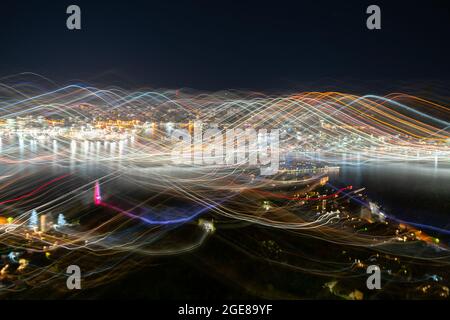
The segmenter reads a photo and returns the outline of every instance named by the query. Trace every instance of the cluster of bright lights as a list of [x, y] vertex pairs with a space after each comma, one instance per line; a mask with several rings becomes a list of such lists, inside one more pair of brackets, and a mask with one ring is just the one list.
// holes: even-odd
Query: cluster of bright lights
[[[347, 227], [348, 215], [338, 210], [320, 210], [328, 200], [344, 203], [348, 198], [358, 198], [357, 191], [350, 186], [321, 194], [311, 194], [315, 188], [327, 185], [326, 172], [314, 168], [311, 174], [289, 181], [280, 181], [277, 176], [260, 177], [243, 163], [236, 166], [212, 166], [196, 165], [178, 167], [169, 160], [174, 142], [168, 138], [176, 128], [191, 130], [195, 120], [224, 130], [232, 128], [277, 128], [280, 133], [280, 160], [295, 157], [301, 162], [322, 163], [333, 165], [389, 161], [418, 161], [438, 164], [450, 162], [450, 109], [435, 102], [405, 94], [391, 94], [383, 97], [371, 95], [360, 96], [335, 92], [308, 92], [271, 96], [253, 92], [226, 92], [204, 93], [156, 90], [129, 91], [119, 88], [98, 88], [82, 85], [57, 86], [41, 78], [36, 82], [4, 80], [0, 87], [0, 128], [0, 209], [11, 218], [0, 223], [0, 243], [12, 249], [12, 263], [19, 263], [17, 273], [29, 269], [29, 263], [13, 253], [20, 250], [43, 253], [50, 262], [45, 271], [50, 272], [53, 263], [78, 259], [90, 266], [90, 273], [107, 274], [112, 279], [139, 263], [127, 256], [132, 252], [144, 256], [175, 254], [195, 249], [217, 230], [221, 220], [230, 219], [278, 229], [287, 229], [294, 233], [309, 233], [315, 237], [339, 244], [382, 248], [386, 252], [402, 252], [399, 247], [388, 246], [405, 235], [369, 236]], [[36, 215], [49, 217], [56, 212], [74, 212], [78, 218], [55, 217], [57, 227], [44, 231], [37, 227]], [[147, 191], [153, 195], [141, 197], [107, 188], [125, 182], [133, 189]], [[49, 166], [71, 173], [43, 179], [38, 174]], [[42, 270], [35, 269], [26, 276], [31, 284], [40, 284]], [[178, 226], [194, 228], [189, 237], [177, 236]], [[302, 168], [290, 168], [280, 167], [280, 173], [301, 172]], [[93, 215], [98, 215], [100, 210], [108, 212], [108, 216], [95, 216], [92, 223], [83, 222]], [[4, 266], [0, 276], [6, 278], [11, 267]], [[422, 234], [420, 239], [436, 245], [436, 241]], [[281, 191], [290, 183], [297, 191]], [[204, 214], [214, 215], [214, 219], [198, 219]], [[424, 259], [435, 259], [424, 252]]]

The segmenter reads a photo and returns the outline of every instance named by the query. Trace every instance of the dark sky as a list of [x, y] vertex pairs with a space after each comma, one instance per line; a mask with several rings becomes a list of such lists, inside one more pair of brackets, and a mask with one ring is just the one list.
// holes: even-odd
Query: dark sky
[[[1, 76], [26, 71], [36, 72], [62, 82], [78, 78], [87, 80], [104, 79], [112, 76], [134, 84], [173, 88], [186, 87], [207, 90], [234, 88], [248, 88], [261, 90], [292, 87], [298, 83], [332, 79], [338, 81], [360, 81], [371, 80], [392, 81], [416, 79], [448, 79], [450, 68], [450, 13], [448, 1], [349, 1], [300, 1], [217, 1], [213, 0], [159, 1], [118, 0], [113, 1], [47, 0], [2, 0], [0, 14]], [[66, 7], [71, 4], [80, 5], [82, 12], [82, 31], [69, 31], [66, 27]], [[366, 7], [371, 4], [378, 4], [382, 11], [382, 30], [370, 31], [366, 28]]]

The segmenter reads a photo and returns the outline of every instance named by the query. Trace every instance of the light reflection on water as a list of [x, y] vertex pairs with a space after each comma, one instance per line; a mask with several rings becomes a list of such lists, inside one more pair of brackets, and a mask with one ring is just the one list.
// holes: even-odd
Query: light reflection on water
[[[402, 219], [419, 223], [429, 224], [442, 228], [450, 229], [450, 165], [437, 160], [426, 164], [414, 162], [404, 163], [371, 162], [358, 165], [342, 165], [339, 173], [331, 175], [331, 183], [335, 185], [353, 185], [357, 188], [364, 187], [370, 199], [375, 201], [381, 205], [387, 214]], [[36, 166], [20, 161], [15, 164], [0, 164], [0, 177], [7, 177], [15, 174], [36, 173], [44, 175], [49, 172], [56, 174], [63, 174], [69, 171], [78, 175], [87, 175], [91, 180], [98, 168], [95, 163], [99, 158], [99, 153], [105, 154], [115, 161], [102, 163], [110, 170], [116, 170], [122, 168], [122, 158], [130, 148], [134, 147], [135, 141], [130, 139], [116, 142], [61, 141], [51, 140], [42, 141], [37, 144], [35, 140], [27, 141], [21, 138], [9, 137], [3, 139], [0, 148], [3, 156], [10, 155], [9, 159], [17, 160], [31, 158], [45, 154], [58, 156], [49, 162], [45, 161]], [[60, 157], [66, 160], [62, 162], [58, 161]], [[151, 169], [147, 172], [151, 176]], [[82, 166], [78, 165], [86, 161]]]
[[369, 197], [379, 203], [389, 215], [405, 220], [437, 226], [441, 228], [449, 229], [450, 225], [450, 166], [444, 164], [437, 166], [433, 164], [405, 163], [374, 163], [360, 166], [343, 166], [337, 175], [331, 176], [331, 183], [338, 184], [351, 184], [357, 187], [366, 187], [366, 191]]

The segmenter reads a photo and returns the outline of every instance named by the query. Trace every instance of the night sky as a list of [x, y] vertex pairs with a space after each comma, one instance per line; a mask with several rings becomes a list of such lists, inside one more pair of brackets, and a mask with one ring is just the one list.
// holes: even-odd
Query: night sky
[[[39, 73], [55, 80], [65, 82], [74, 79], [101, 81], [113, 78], [124, 84], [172, 88], [187, 87], [201, 90], [238, 89], [268, 90], [298, 87], [299, 83], [327, 81], [343, 82], [380, 81], [449, 80], [450, 68], [450, 13], [448, 1], [296, 1], [139, 1], [135, 0], [117, 1], [43, 0], [37, 1], [5, 0], [1, 2], [0, 35], [2, 47], [0, 55], [0, 76], [27, 71]], [[71, 31], [66, 28], [66, 7], [71, 4], [80, 5], [82, 13], [82, 31]], [[366, 7], [371, 4], [379, 4], [382, 12], [382, 30], [369, 31], [366, 27]]]

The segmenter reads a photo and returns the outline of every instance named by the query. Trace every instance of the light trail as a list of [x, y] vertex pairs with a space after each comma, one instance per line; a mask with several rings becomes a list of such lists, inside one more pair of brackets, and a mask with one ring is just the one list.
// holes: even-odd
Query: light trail
[[[382, 96], [349, 94], [340, 92], [307, 92], [267, 95], [255, 92], [231, 91], [200, 93], [188, 90], [123, 89], [116, 87], [99, 88], [82, 84], [58, 85], [47, 81], [22, 88], [12, 77], [0, 82], [0, 187], [11, 199], [1, 200], [0, 205], [8, 205], [8, 216], [0, 218], [0, 245], [14, 260], [4, 257], [10, 265], [0, 277], [13, 277], [12, 268], [31, 287], [38, 287], [40, 277], [49, 283], [65, 276], [53, 270], [76, 262], [86, 264], [86, 274], [97, 276], [89, 284], [93, 287], [117, 278], [153, 261], [148, 258], [189, 252], [200, 247], [216, 229], [218, 238], [254, 259], [282, 265], [286, 268], [315, 275], [348, 278], [355, 277], [356, 256], [345, 257], [345, 261], [321, 256], [307, 251], [308, 242], [298, 244], [297, 239], [326, 243], [325, 248], [342, 246], [361, 251], [417, 260], [419, 264], [435, 263], [447, 268], [450, 264], [446, 243], [433, 243], [424, 235], [425, 248], [415, 250], [418, 240], [407, 240], [413, 229], [395, 231], [395, 222], [430, 230], [448, 235], [448, 230], [428, 225], [402, 221], [385, 212], [389, 222], [381, 233], [370, 233], [370, 225], [356, 210], [369, 205], [354, 194], [353, 187], [337, 188], [320, 180], [329, 174], [322, 166], [338, 167], [347, 164], [414, 162], [433, 165], [437, 171], [450, 163], [449, 108], [441, 102], [400, 93]], [[242, 129], [237, 138], [245, 137], [245, 129], [255, 128], [280, 129], [280, 171], [272, 176], [260, 177], [258, 169], [243, 161], [229, 165], [224, 161], [213, 164], [195, 163], [180, 166], [173, 163], [172, 153], [175, 143], [170, 137], [174, 130], [186, 130], [193, 136], [196, 122], [204, 123], [204, 129]], [[50, 169], [68, 173], [35, 187], [36, 181]], [[31, 260], [38, 253], [41, 266], [22, 263], [25, 273], [17, 272], [21, 254]], [[207, 150], [211, 141], [201, 141], [200, 153], [208, 160], [216, 159]], [[266, 240], [282, 232], [290, 236], [287, 240], [272, 243], [266, 247]], [[294, 158], [298, 165], [289, 168], [288, 157]], [[0, 291], [16, 289], [13, 281]], [[40, 219], [30, 216], [35, 209]], [[68, 183], [57, 183], [70, 176]], [[109, 191], [102, 196], [100, 187]]]
[[0, 202], [0, 205], [4, 205], [5, 204], [14, 202], [25, 199], [31, 197], [47, 187], [48, 186], [69, 176], [70, 176], [70, 174], [66, 174], [59, 177], [45, 183], [33, 190], [28, 193], [12, 199], [5, 200]]

